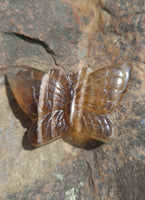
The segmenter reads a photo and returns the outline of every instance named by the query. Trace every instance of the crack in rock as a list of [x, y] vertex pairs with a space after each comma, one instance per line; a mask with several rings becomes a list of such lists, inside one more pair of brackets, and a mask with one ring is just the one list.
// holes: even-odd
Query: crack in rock
[[51, 55], [54, 61], [55, 65], [59, 66], [59, 64], [57, 62], [55, 57], [56, 55], [54, 52], [45, 41], [43, 41], [37, 38], [31, 37], [28, 36], [20, 33], [12, 32], [3, 32], [4, 34], [16, 36], [17, 38], [21, 39], [26, 42], [33, 44], [35, 44], [39, 45], [45, 49], [47, 53]]

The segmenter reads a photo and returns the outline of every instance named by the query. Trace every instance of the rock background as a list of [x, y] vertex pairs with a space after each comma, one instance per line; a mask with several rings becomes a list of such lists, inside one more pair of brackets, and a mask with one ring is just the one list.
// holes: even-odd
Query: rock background
[[[121, 0], [80, 0], [76, 1], [70, 0], [35, 0], [23, 1], [1, 0], [0, 3], [0, 112], [0, 199], [5, 200], [11, 199], [12, 200], [23, 199], [32, 200], [56, 200], [60, 199], [65, 200], [93, 200], [97, 199], [116, 200], [143, 200], [145, 197], [145, 2], [138, 0], [129, 0], [125, 1]], [[127, 92], [120, 104], [110, 116], [114, 124], [115, 138], [110, 142], [92, 150], [80, 149], [72, 146], [61, 139], [57, 141], [37, 149], [32, 149], [27, 142], [25, 138], [25, 133], [27, 129], [28, 119], [22, 112], [18, 106], [11, 92], [5, 76], [5, 71], [8, 65], [17, 63], [22, 64], [26, 64], [46, 71], [54, 67], [67, 71], [68, 73], [77, 71], [82, 66], [88, 66], [94, 69], [110, 64], [120, 62], [132, 62], [132, 77]]]

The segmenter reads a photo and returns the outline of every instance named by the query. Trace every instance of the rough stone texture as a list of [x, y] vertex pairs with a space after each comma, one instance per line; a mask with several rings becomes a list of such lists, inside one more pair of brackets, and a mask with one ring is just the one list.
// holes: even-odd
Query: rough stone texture
[[[143, 200], [145, 197], [145, 89], [145, 2], [138, 0], [129, 0], [125, 1], [121, 0], [99, 0], [80, 0], [76, 1], [70, 0], [36, 0], [22, 1], [0, 0], [0, 98], [0, 199], [5, 200], [11, 199], [12, 200], [23, 199], [34, 200], [43, 199], [56, 200], [60, 199], [65, 200], [77, 199], [82, 200], [108, 199], [113, 200]], [[115, 137], [109, 144], [105, 144], [90, 151], [74, 147], [66, 143], [61, 139], [43, 147], [36, 149], [32, 149], [27, 142], [24, 135], [28, 123], [28, 119], [19, 108], [9, 88], [4, 72], [7, 66], [13, 63], [23, 63], [46, 71], [52, 67], [56, 66], [68, 72], [72, 71], [76, 71], [82, 66], [88, 66], [94, 69], [109, 64], [119, 62], [132, 62], [132, 78], [126, 94], [120, 104], [110, 116], [114, 124]]]

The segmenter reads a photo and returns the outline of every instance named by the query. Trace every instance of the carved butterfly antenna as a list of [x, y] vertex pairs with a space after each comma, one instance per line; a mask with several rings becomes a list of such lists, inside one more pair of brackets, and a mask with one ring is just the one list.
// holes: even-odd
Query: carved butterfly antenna
[[126, 89], [130, 76], [131, 67], [127, 64], [120, 64], [122, 65], [117, 65], [105, 67], [92, 72], [92, 70], [88, 68], [83, 68], [76, 74], [72, 76], [68, 76], [62, 73], [60, 70], [54, 69], [45, 74], [39, 70], [25, 66], [12, 66], [8, 68], [7, 76], [12, 90], [19, 105], [30, 118], [32, 122], [28, 130], [28, 140], [35, 147], [43, 145], [65, 135], [67, 136], [71, 135], [78, 140], [86, 141], [90, 138], [105, 142], [109, 141], [112, 136], [112, 123], [106, 113], [110, 113], [119, 102]]

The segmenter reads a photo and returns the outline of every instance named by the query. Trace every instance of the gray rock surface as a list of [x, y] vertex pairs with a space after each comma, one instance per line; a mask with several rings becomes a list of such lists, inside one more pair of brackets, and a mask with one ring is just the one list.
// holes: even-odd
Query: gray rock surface
[[[97, 199], [118, 200], [143, 200], [145, 196], [145, 83], [145, 11], [145, 2], [138, 0], [134, 1], [104, 0], [97, 1], [81, 0], [76, 1], [68, 0], [47, 0], [11, 1], [2, 1], [0, 3], [0, 114], [0, 199], [5, 200], [9, 199], [14, 200], [24, 199], [31, 200], [42, 199], [56, 200], [60, 199], [64, 200], [93, 200]], [[57, 67], [68, 72], [76, 72], [82, 66], [88, 66], [94, 69], [118, 62], [132, 62], [132, 71], [131, 80], [127, 92], [119, 105], [111, 115], [114, 126], [115, 134], [115, 138], [110, 142], [92, 150], [80, 149], [65, 142], [61, 139], [37, 149], [32, 149], [30, 145], [26, 142], [25, 134], [28, 124], [28, 119], [20, 109], [17, 104], [13, 95], [10, 90], [4, 71], [8, 65], [19, 63], [24, 64], [41, 69], [46, 71], [53, 67]]]

